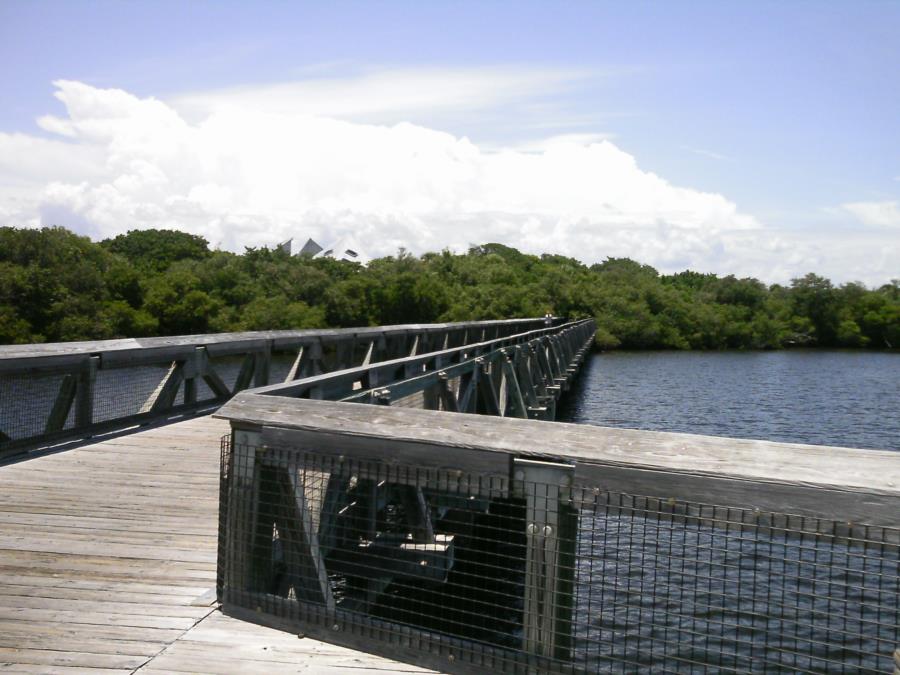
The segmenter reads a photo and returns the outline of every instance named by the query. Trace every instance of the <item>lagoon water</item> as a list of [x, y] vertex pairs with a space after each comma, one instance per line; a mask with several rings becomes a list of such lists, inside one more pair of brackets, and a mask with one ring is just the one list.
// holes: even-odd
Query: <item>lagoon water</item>
[[794, 350], [771, 352], [615, 352], [591, 356], [557, 417], [561, 421], [618, 427], [900, 451], [900, 353], [827, 350]]
[[[738, 535], [719, 524], [680, 528], [656, 517], [600, 512], [593, 518], [582, 516], [578, 540], [577, 588], [575, 652], [590, 670], [625, 672], [890, 672], [892, 651], [900, 642], [900, 566], [896, 546], [883, 549], [873, 543], [797, 537], [751, 529]], [[563, 421], [609, 426], [900, 451], [900, 354], [840, 351], [696, 353], [670, 352], [614, 353], [591, 356], [558, 417]]]

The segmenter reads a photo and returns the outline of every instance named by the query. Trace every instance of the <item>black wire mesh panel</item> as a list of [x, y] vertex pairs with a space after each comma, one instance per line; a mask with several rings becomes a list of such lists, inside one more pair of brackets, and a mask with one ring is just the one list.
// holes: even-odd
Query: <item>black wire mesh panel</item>
[[428, 654], [457, 669], [491, 666], [511, 670], [538, 662], [522, 651], [526, 566], [526, 500], [510, 494], [508, 476], [470, 476], [458, 471], [439, 471], [395, 466], [280, 448], [240, 448], [232, 455], [224, 445], [220, 540], [224, 559], [221, 591], [224, 603], [292, 622], [292, 630], [313, 634], [316, 627], [326, 631], [318, 636], [346, 644], [351, 634], [399, 647], [407, 659]]
[[[61, 368], [54, 370], [49, 369], [36, 373], [0, 374], [0, 437], [0, 450], [6, 443], [44, 434], [55, 404], [60, 397], [61, 389], [64, 397], [68, 388], [72, 399], [75, 394], [75, 382], [70, 370]], [[60, 429], [72, 428], [74, 421], [74, 405], [62, 412], [56, 426]]]
[[900, 645], [900, 567], [896, 529], [860, 526], [850, 529], [846, 523], [610, 493], [581, 492], [586, 501], [581, 509], [576, 572], [576, 652], [583, 663], [621, 672], [649, 669], [672, 672], [891, 672], [891, 652]]
[[[122, 418], [139, 413], [167, 375], [171, 367], [171, 362], [155, 365], [115, 368], [107, 370], [98, 370], [95, 383], [93, 422], [101, 422]], [[183, 387], [180, 387], [172, 401], [173, 406], [184, 403]]]
[[538, 481], [514, 461], [509, 476], [496, 476], [402, 466], [287, 448], [230, 447], [224, 443], [222, 475], [220, 593], [228, 612], [243, 608], [258, 621], [449, 671], [552, 672], [890, 672], [892, 651], [900, 644], [900, 565], [896, 529], [854, 527], [826, 521], [625, 495], [567, 484], [564, 466], [559, 480]]

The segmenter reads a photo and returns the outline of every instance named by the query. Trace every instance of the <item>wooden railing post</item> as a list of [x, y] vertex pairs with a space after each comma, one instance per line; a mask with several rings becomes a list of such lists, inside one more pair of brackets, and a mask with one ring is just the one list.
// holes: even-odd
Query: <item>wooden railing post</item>
[[268, 340], [263, 347], [255, 356], [254, 379], [254, 385], [258, 387], [269, 384], [271, 361], [272, 341]]
[[76, 394], [78, 380], [74, 374], [65, 374], [61, 382], [59, 389], [45, 427], [44, 433], [47, 434], [59, 431], [63, 429], [68, 418], [70, 410]]
[[100, 360], [100, 356], [91, 356], [86, 361], [78, 376], [78, 381], [76, 389], [75, 414], [75, 427], [86, 427], [91, 425], [93, 421], [94, 401], [94, 394], [97, 370]]
[[255, 542], [258, 500], [259, 496], [256, 489], [256, 452], [261, 443], [259, 432], [236, 429], [232, 431], [231, 446], [231, 462], [227, 493], [223, 498], [228, 500], [225, 506], [229, 527], [219, 535], [226, 535], [220, 549], [219, 565], [224, 571], [224, 597], [219, 599], [224, 602], [240, 602], [240, 597], [229, 597], [230, 594], [244, 593], [252, 573], [253, 563], [253, 550]]

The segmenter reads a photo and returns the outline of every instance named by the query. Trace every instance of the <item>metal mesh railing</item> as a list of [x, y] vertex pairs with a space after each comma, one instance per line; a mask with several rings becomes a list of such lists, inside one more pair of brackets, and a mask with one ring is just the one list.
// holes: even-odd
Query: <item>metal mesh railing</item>
[[[68, 371], [61, 369], [54, 369], [35, 374], [30, 373], [12, 374], [0, 377], [0, 427], [0, 450], [6, 442], [24, 439], [43, 434], [48, 424], [48, 420], [64, 380], [69, 375]], [[61, 429], [71, 428], [74, 423], [74, 409], [67, 410], [58, 422]], [[28, 405], [15, 405], [24, 401]]]
[[553, 672], [890, 672], [892, 651], [900, 645], [900, 531], [891, 528], [856, 526], [820, 519], [631, 495], [571, 484], [570, 466], [516, 461], [509, 475], [430, 469], [303, 447], [232, 446], [224, 441], [220, 535], [220, 594], [229, 609], [244, 608], [283, 627], [448, 671]]
[[897, 530], [859, 527], [852, 537], [845, 534], [846, 523], [682, 502], [674, 503], [607, 492], [596, 495], [581, 511], [577, 559], [576, 614], [593, 618], [589, 623], [577, 623], [576, 640], [590, 660], [621, 664], [615, 669], [646, 668], [682, 672], [689, 670], [725, 672], [884, 672], [890, 669], [891, 653], [900, 643], [900, 564], [896, 542]]
[[43, 368], [36, 372], [0, 373], [0, 457], [19, 448], [29, 448], [116, 428], [125, 428], [170, 414], [176, 414], [189, 407], [210, 406], [221, 401], [199, 377], [195, 380], [198, 385], [192, 401], [185, 401], [185, 386], [181, 382], [159, 411], [149, 406], [174, 364], [170, 361], [154, 364], [123, 365], [107, 368], [88, 368], [89, 360], [83, 366], [73, 367]]

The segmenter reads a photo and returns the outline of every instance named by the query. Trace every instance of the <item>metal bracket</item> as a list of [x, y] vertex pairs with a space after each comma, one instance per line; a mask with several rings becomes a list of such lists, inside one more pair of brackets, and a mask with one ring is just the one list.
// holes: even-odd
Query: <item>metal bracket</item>
[[526, 500], [526, 560], [524, 630], [524, 650], [534, 654], [550, 657], [559, 657], [568, 651], [571, 639], [572, 607], [571, 589], [574, 570], [570, 561], [574, 560], [573, 517], [577, 522], [577, 516], [571, 506], [575, 465], [518, 458], [513, 458], [513, 494]]

